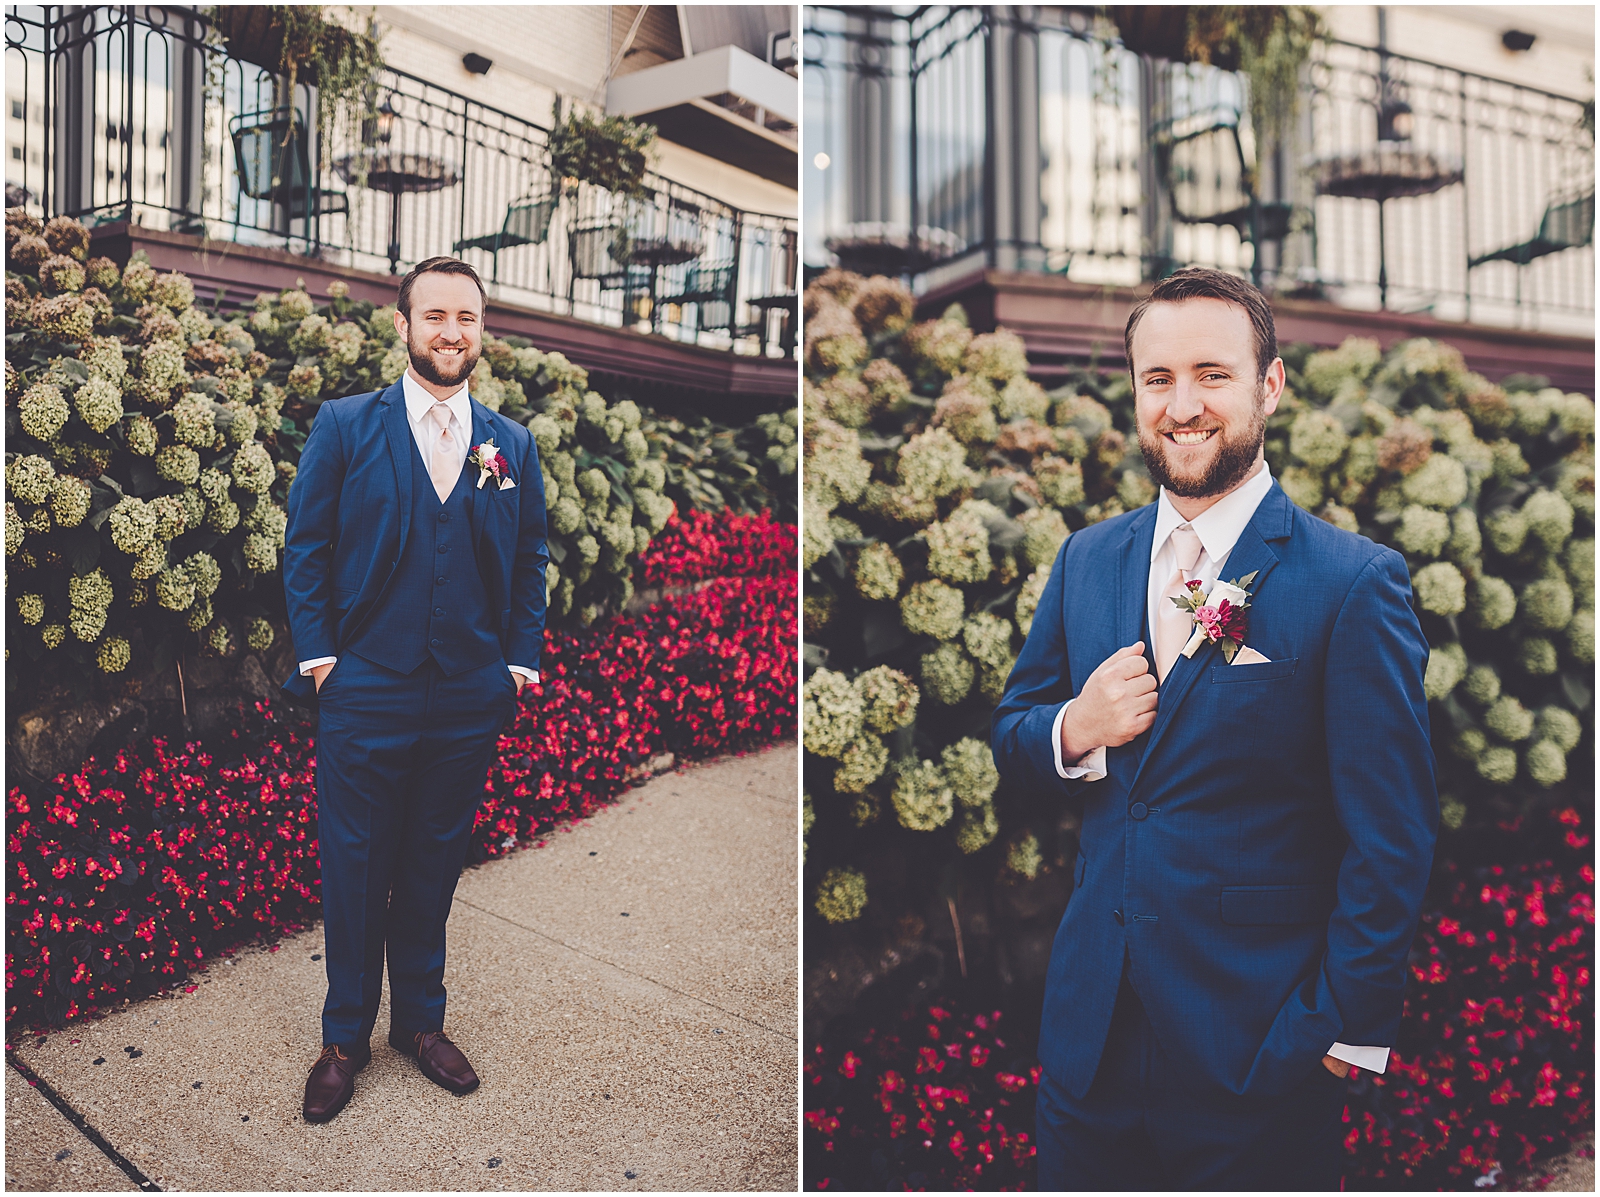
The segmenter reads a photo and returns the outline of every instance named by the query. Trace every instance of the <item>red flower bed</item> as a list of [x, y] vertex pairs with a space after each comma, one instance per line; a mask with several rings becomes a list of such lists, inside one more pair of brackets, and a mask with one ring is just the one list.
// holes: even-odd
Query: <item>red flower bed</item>
[[[1346, 1112], [1346, 1189], [1385, 1190], [1473, 1189], [1479, 1179], [1561, 1152], [1593, 1124], [1593, 986], [1594, 877], [1591, 840], [1579, 812], [1569, 809], [1501, 824], [1503, 843], [1523, 845], [1528, 862], [1471, 869], [1446, 861], [1439, 868], [1411, 955], [1412, 976], [1398, 1042], [1385, 1075], [1354, 1072]], [[1006, 1188], [1032, 1184], [1033, 1099], [1038, 1075], [1035, 1061], [969, 1058], [966, 1046], [994, 1029], [994, 1018], [945, 1020], [941, 1008], [906, 1011], [896, 1033], [869, 1032], [857, 1043], [813, 1047], [806, 1069], [807, 1188]], [[982, 1046], [1000, 1052], [999, 1039]]]
[[[317, 917], [320, 889], [312, 728], [298, 713], [261, 704], [213, 751], [148, 739], [58, 778], [44, 798], [13, 787], [8, 796], [6, 1015], [8, 1028], [52, 1024], [181, 982], [204, 957], [255, 936], [295, 931]], [[627, 786], [631, 770], [664, 751], [686, 760], [744, 749], [796, 733], [796, 576], [727, 580], [582, 632], [550, 635], [541, 665], [543, 685], [525, 688], [518, 717], [500, 741], [474, 831], [473, 859], [497, 855], [565, 820], [589, 815]]]
[[798, 569], [797, 527], [776, 521], [766, 509], [752, 516], [727, 511], [716, 513], [692, 511], [674, 516], [652, 541], [638, 567], [645, 586], [673, 585], [719, 577], [779, 576]]
[[1560, 1151], [1593, 1123], [1593, 1030], [1592, 1017], [1594, 886], [1591, 840], [1577, 811], [1568, 808], [1553, 815], [1553, 826], [1502, 824], [1502, 833], [1547, 839], [1538, 858], [1522, 866], [1465, 870], [1444, 862], [1413, 948], [1405, 1020], [1387, 1073], [1356, 1077], [1346, 1114], [1351, 1161], [1346, 1182], [1350, 1189], [1471, 1189], [1477, 1179]]
[[1033, 1104], [1041, 1070], [1033, 1060], [1010, 1051], [1000, 1033], [1001, 1012], [961, 1015], [948, 1003], [934, 1003], [903, 1012], [898, 1027], [868, 1030], [860, 1044], [840, 1052], [814, 1046], [804, 1067], [803, 1093], [806, 1190], [851, 1189], [902, 1190], [1024, 1189], [1034, 1184]]

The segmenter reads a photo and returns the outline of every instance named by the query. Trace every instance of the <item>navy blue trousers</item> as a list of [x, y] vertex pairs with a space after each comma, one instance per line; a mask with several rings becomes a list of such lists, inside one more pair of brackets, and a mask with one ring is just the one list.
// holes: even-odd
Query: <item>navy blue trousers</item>
[[1074, 1099], [1064, 1085], [1045, 1074], [1038, 1093], [1036, 1124], [1039, 1191], [1338, 1191], [1341, 1183], [1343, 1123], [1346, 1084], [1318, 1062], [1300, 1087], [1284, 1097], [1256, 1098], [1198, 1086], [1170, 1063], [1125, 973], [1116, 1001], [1111, 1027], [1096, 1075], [1084, 1100]]
[[385, 956], [390, 978], [391, 1037], [409, 1041], [416, 1032], [442, 1031], [446, 997], [444, 985], [445, 928], [497, 735], [514, 708], [516, 681], [502, 661], [447, 678], [431, 658], [410, 675], [402, 675], [346, 650], [320, 688], [317, 763], [322, 889], [328, 993], [323, 1012], [323, 1042], [348, 1047], [369, 1042], [380, 1004]]

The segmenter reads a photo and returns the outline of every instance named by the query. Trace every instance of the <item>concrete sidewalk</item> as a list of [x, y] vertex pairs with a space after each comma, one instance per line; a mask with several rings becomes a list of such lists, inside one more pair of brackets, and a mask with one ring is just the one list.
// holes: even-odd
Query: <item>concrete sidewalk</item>
[[[787, 742], [764, 752], [667, 773], [624, 795], [618, 805], [546, 837], [546, 845], [465, 872], [449, 926], [447, 1031], [484, 1078], [477, 1092], [459, 1098], [433, 1085], [386, 1044], [387, 1008], [378, 1017], [371, 1064], [359, 1075], [351, 1104], [329, 1124], [308, 1126], [299, 1115], [305, 1077], [319, 1050], [319, 1017], [325, 986], [320, 925], [269, 950], [249, 950], [211, 964], [194, 993], [134, 1003], [104, 1019], [23, 1043], [16, 1055], [138, 1171], [164, 1190], [507, 1190], [794, 1189], [798, 1188], [797, 747]], [[19, 1073], [6, 1068], [6, 1185], [7, 1189], [135, 1191], [138, 1185]]]

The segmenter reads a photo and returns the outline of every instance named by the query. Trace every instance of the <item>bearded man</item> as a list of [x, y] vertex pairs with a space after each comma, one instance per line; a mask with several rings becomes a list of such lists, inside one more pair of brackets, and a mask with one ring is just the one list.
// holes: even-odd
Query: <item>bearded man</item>
[[390, 986], [390, 1045], [416, 1060], [424, 1076], [458, 1095], [476, 1090], [479, 1079], [463, 1053], [444, 1034], [445, 927], [495, 741], [525, 683], [537, 681], [545, 614], [546, 516], [541, 469], [530, 433], [470, 398], [468, 380], [481, 352], [486, 293], [474, 269], [459, 260], [437, 256], [421, 263], [401, 281], [394, 322], [410, 356], [406, 373], [387, 389], [328, 401], [319, 406], [289, 494], [283, 573], [290, 627], [299, 667], [284, 689], [318, 707], [317, 782], [328, 990], [322, 1016], [322, 1050], [306, 1082], [303, 1113], [307, 1122], [326, 1122], [349, 1102], [356, 1074], [368, 1062], [387, 955]]
[[1128, 318], [1126, 344], [1141, 450], [1161, 493], [1157, 503], [1081, 530], [1062, 546], [993, 722], [993, 756], [1010, 783], [1083, 803], [1075, 889], [1053, 945], [1041, 1029], [1037, 1128], [1040, 1190], [1338, 1190], [1345, 1090], [1351, 1065], [1383, 1072], [1400, 1023], [1406, 963], [1431, 865], [1438, 808], [1423, 679], [1428, 654], [1402, 556], [1296, 509], [1273, 479], [1263, 458], [1263, 432], [1286, 384], [1269, 306], [1254, 286], [1217, 270], [1185, 269], [1158, 283]]

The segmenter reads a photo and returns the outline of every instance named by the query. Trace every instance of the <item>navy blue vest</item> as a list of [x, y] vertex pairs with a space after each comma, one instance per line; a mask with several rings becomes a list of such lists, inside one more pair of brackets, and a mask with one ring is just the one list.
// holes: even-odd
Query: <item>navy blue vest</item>
[[347, 647], [363, 658], [405, 675], [415, 671], [430, 655], [447, 677], [491, 664], [502, 657], [503, 649], [477, 561], [470, 516], [474, 470], [465, 466], [448, 499], [442, 505], [413, 442], [411, 487], [413, 508], [406, 542], [394, 573], [374, 610]]

